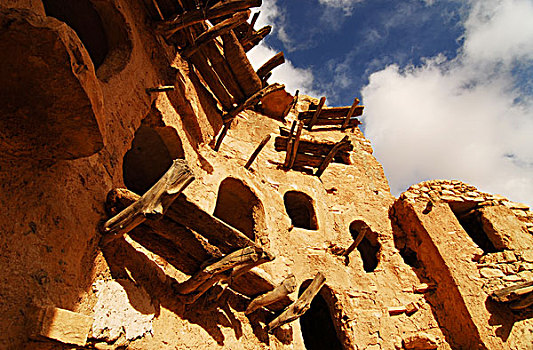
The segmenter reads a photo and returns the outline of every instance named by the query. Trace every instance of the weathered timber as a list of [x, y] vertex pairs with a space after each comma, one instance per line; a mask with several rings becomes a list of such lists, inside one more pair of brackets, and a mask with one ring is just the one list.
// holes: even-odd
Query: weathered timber
[[295, 275], [291, 274], [278, 286], [273, 290], [259, 296], [252, 300], [246, 309], [245, 314], [250, 314], [262, 307], [267, 307], [272, 304], [277, 302], [285, 298], [290, 294], [295, 291], [296, 287], [296, 280]]
[[161, 20], [164, 21], [165, 19], [163, 15], [157, 2], [157, 0], [152, 0], [152, 2], [156, 11], [158, 14]]
[[148, 191], [132, 204], [115, 216], [110, 219], [103, 225], [102, 230], [104, 236], [101, 243], [105, 245], [117, 238], [128, 232], [146, 220], [161, 218], [178, 196], [194, 179], [194, 175], [187, 165], [186, 161], [181, 159], [176, 159], [169, 169], [156, 184], [153, 185]]
[[160, 87], [147, 88], [146, 91], [149, 94], [153, 92], [160, 92], [171, 91], [175, 90], [175, 86], [158, 86]]
[[190, 61], [198, 71], [203, 78], [206, 83], [213, 94], [220, 103], [225, 110], [228, 111], [232, 110], [234, 107], [234, 102], [233, 98], [229, 93], [226, 88], [222, 83], [211, 65], [207, 62], [207, 58], [205, 56], [202, 52], [197, 52], [189, 58]]
[[509, 308], [513, 310], [522, 310], [529, 307], [529, 306], [533, 305], [533, 293], [530, 293], [525, 295], [517, 301], [514, 302], [509, 305]]
[[244, 38], [240, 41], [245, 51], [246, 52], [247, 52], [257, 45], [262, 40], [271, 32], [272, 28], [271, 26], [266, 26], [257, 31], [256, 31], [251, 35]]
[[243, 48], [233, 31], [230, 31], [222, 36], [224, 56], [239, 85], [246, 96], [251, 96], [259, 91], [262, 87], [262, 83], [249, 61]]
[[285, 60], [283, 52], [280, 52], [274, 56], [265, 63], [257, 70], [257, 74], [259, 78], [263, 80], [267, 74], [271, 72], [272, 70], [285, 62]]
[[263, 139], [254, 151], [245, 165], [245, 169], [249, 169], [253, 162], [261, 151], [265, 146], [267, 144], [271, 137], [270, 133], [269, 135], [265, 136]]
[[308, 126], [308, 130], [312, 130], [312, 128], [316, 123], [320, 115], [326, 100], [326, 97], [321, 97], [319, 104], [316, 110], [315, 110], [311, 119], [307, 125]]
[[288, 138], [286, 146], [286, 157], [284, 163], [284, 167], [286, 168], [289, 166], [290, 162], [291, 153], [292, 149], [292, 145], [294, 141], [294, 133], [297, 123], [298, 125], [297, 121], [293, 121], [290, 131], [288, 135]]
[[207, 43], [215, 39], [219, 36], [223, 35], [231, 31], [235, 27], [241, 23], [245, 22], [248, 18], [250, 14], [250, 11], [244, 11], [238, 13], [214, 26], [210, 28], [195, 39], [194, 44], [186, 48], [181, 52], [181, 56], [186, 59], [196, 52]]
[[522, 296], [526, 294], [533, 293], [533, 281], [529, 281], [527, 282], [521, 283], [495, 291], [489, 296], [496, 301], [504, 303], [519, 300]]
[[356, 238], [352, 244], [346, 249], [342, 255], [345, 256], [349, 256], [349, 254], [355, 250], [361, 242], [365, 236], [368, 228], [364, 227], [359, 231], [359, 232]]
[[174, 17], [173, 19], [156, 23], [155, 30], [168, 38], [179, 30], [204, 21], [226, 16], [237, 12], [246, 10], [252, 7], [257, 7], [261, 5], [262, 1], [260, 0], [241, 0], [239, 1], [235, 1], [223, 2], [206, 9], [201, 8], [185, 12]]
[[253, 14], [252, 19], [250, 23], [247, 31], [245, 35], [248, 36], [253, 34], [254, 28], [255, 25], [261, 12], [262, 11], [258, 11]]
[[205, 267], [187, 280], [179, 285], [175, 292], [182, 294], [189, 294], [195, 291], [196, 289], [210, 278], [218, 274], [250, 262], [254, 262], [260, 259], [263, 253], [263, 249], [253, 246], [249, 247], [245, 247], [225, 256], [218, 261]]
[[217, 139], [214, 147], [214, 151], [218, 152], [225, 137], [231, 126], [232, 120], [228, 120], [230, 121], [226, 121]]
[[288, 167], [290, 170], [294, 165], [300, 142], [300, 139], [303, 128], [304, 123], [302, 122], [298, 122], [298, 124], [293, 144], [292, 145], [290, 159]]
[[311, 303], [314, 298], [319, 292], [322, 287], [325, 283], [325, 278], [323, 274], [319, 272], [308, 287], [297, 300], [297, 301], [292, 304], [276, 318], [268, 324], [268, 331], [270, 332], [276, 328], [291, 322], [295, 320], [305, 313], [310, 307]]
[[346, 116], [344, 121], [341, 127], [343, 130], [347, 128], [350, 123], [350, 120], [354, 114], [357, 107], [359, 103], [360, 102], [358, 98], [355, 98], [353, 103], [349, 111]]
[[228, 121], [233, 119], [240, 113], [245, 110], [253, 107], [260, 102], [263, 97], [271, 93], [285, 88], [285, 86], [280, 84], [274, 83], [262, 89], [250, 97], [242, 104], [227, 113], [222, 117], [224, 121]]
[[[321, 112], [320, 119], [330, 119], [341, 120], [341, 124], [346, 118], [347, 113], [349, 113], [351, 107], [324, 107]], [[309, 111], [299, 112], [298, 119], [302, 120], [311, 119], [317, 110], [307, 110]], [[364, 106], [360, 105], [357, 105], [354, 112], [352, 117], [360, 116], [363, 114]]]
[[261, 77], [262, 86], [264, 87], [268, 85], [268, 78], [269, 80], [272, 75], [272, 72], [267, 73], [262, 79]]
[[[301, 139], [300, 141], [300, 145], [298, 149], [298, 153], [305, 153], [315, 155], [327, 156], [336, 143], [329, 141], [324, 141], [320, 142], [316, 141], [312, 141]], [[275, 138], [274, 146], [276, 151], [280, 152], [286, 150], [288, 139], [288, 137], [284, 136], [279, 136]], [[351, 143], [347, 143], [339, 149], [337, 154], [344, 152], [345, 153], [353, 151], [354, 147]], [[347, 153], [346, 156], [350, 156]]]
[[337, 143], [326, 157], [323, 162], [319, 167], [316, 173], [314, 174], [319, 177], [320, 177], [331, 162], [340, 148], [342, 148], [345, 144], [350, 143], [348, 136], [345, 136], [342, 140]]

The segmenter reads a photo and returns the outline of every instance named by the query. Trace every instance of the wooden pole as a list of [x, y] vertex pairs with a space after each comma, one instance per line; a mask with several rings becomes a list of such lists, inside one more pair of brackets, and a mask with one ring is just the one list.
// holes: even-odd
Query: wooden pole
[[247, 52], [253, 48], [271, 32], [272, 28], [271, 26], [265, 26], [251, 35], [251, 36], [243, 38], [241, 41], [241, 43], [245, 51], [246, 52]]
[[246, 310], [244, 314], [250, 314], [262, 307], [266, 307], [278, 301], [283, 299], [296, 290], [296, 279], [294, 275], [290, 274], [281, 284], [271, 291], [257, 297], [251, 301]]
[[257, 70], [257, 74], [259, 78], [263, 80], [267, 74], [271, 72], [272, 70], [285, 62], [285, 60], [283, 52], [280, 52], [274, 56], [265, 63]]
[[237, 12], [246, 10], [251, 7], [257, 7], [261, 5], [262, 1], [260, 0], [236, 0], [238, 1], [223, 2], [211, 7], [206, 10], [202, 8], [191, 10], [176, 16], [171, 20], [159, 22], [155, 26], [155, 30], [168, 38], [178, 31], [178, 30], [186, 28], [192, 25], [204, 22], [206, 20], [213, 19], [229, 15]]
[[171, 91], [175, 90], [175, 86], [157, 86], [159, 87], [147, 88], [146, 91], [149, 94], [153, 92], [160, 92]]
[[287, 145], [286, 150], [286, 156], [284, 164], [285, 169], [286, 167], [287, 169], [290, 163], [292, 148], [293, 138], [293, 134], [295, 130], [297, 123], [297, 121], [293, 121], [288, 137]]
[[356, 249], [366, 235], [366, 230], [369, 228], [363, 227], [358, 234], [356, 238], [352, 244], [346, 250], [342, 255], [345, 256], [347, 256]]
[[324, 97], [321, 97], [319, 104], [315, 112], [312, 117], [310, 122], [308, 125], [308, 129], [310, 132], [312, 128], [315, 124], [325, 103], [326, 99], [325, 95]]
[[316, 176], [320, 177], [331, 162], [336, 154], [343, 145], [350, 142], [348, 136], [345, 136], [344, 138], [335, 145], [326, 157], [323, 162], [320, 166], [315, 174]]
[[214, 26], [210, 28], [195, 39], [194, 44], [186, 48], [181, 52], [181, 56], [186, 59], [187, 59], [207, 43], [213, 41], [219, 36], [223, 35], [229, 32], [234, 28], [240, 24], [246, 21], [249, 16], [250, 12], [249, 10], [247, 11], [239, 12], [234, 15], [230, 18], [225, 20]]
[[268, 324], [268, 332], [272, 332], [276, 328], [295, 320], [305, 313], [310, 307], [311, 303], [314, 298], [319, 292], [322, 287], [325, 283], [325, 278], [323, 274], [319, 272], [308, 287], [302, 294], [297, 301], [292, 304], [277, 317], [273, 321]]
[[271, 138], [271, 135], [269, 134], [264, 138], [252, 154], [247, 162], [244, 167], [246, 168], [244, 169], [249, 169], [252, 164], [258, 155]]
[[342, 130], [345, 130], [348, 126], [350, 122], [350, 120], [354, 113], [358, 104], [360, 102], [358, 98], [355, 98], [353, 103], [341, 127]]
[[223, 121], [228, 121], [234, 119], [238, 114], [247, 109], [251, 108], [260, 102], [263, 97], [267, 95], [276, 91], [281, 90], [285, 88], [285, 86], [280, 84], [274, 83], [262, 89], [250, 97], [242, 104], [237, 107], [231, 111], [222, 116]]
[[216, 141], [214, 148], [214, 151], [218, 152], [225, 137], [231, 125], [232, 121], [233, 120], [230, 120], [225, 123], [219, 136], [217, 140]]
[[304, 123], [302, 122], [298, 122], [298, 125], [294, 141], [292, 147], [289, 165], [288, 167], [290, 170], [293, 166], [296, 159], [301, 135], [303, 128]]
[[249, 36], [253, 34], [255, 24], [261, 12], [262, 11], [257, 11], [259, 12], [255, 12], [250, 23], [249, 28], [245, 36]]
[[160, 19], [164, 21], [165, 19], [157, 3], [157, 0], [152, 0], [152, 2], [160, 18]]
[[142, 196], [136, 201], [118, 214], [110, 219], [103, 225], [102, 232], [104, 234], [101, 243], [104, 246], [130, 231], [146, 220], [161, 218], [180, 193], [194, 180], [194, 176], [184, 159], [176, 159], [167, 172], [163, 175], [159, 181], [155, 184]]

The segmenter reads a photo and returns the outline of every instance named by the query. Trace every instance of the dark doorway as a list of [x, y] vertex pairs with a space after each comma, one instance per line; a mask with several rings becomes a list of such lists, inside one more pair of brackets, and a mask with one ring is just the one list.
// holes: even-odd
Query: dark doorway
[[[310, 308], [305, 314], [300, 317], [300, 324], [305, 347], [308, 350], [342, 350], [343, 348], [340, 341], [337, 336], [337, 332], [333, 323], [329, 307], [321, 292], [316, 295], [311, 304]], [[311, 281], [306, 281], [301, 286], [299, 292], [300, 296], [303, 293]], [[325, 287], [321, 288], [323, 292]]]
[[86, 0], [43, 0], [46, 15], [54, 17], [70, 26], [77, 34], [87, 50], [91, 58], [96, 69], [103, 63], [109, 51], [108, 41], [102, 20], [92, 3]]
[[483, 229], [481, 218], [481, 213], [475, 209], [472, 209], [467, 211], [463, 211], [456, 208], [450, 204], [450, 208], [463, 228], [467, 233], [476, 245], [477, 245], [482, 249], [484, 253], [493, 253], [498, 251]]
[[214, 212], [214, 216], [220, 219], [243, 233], [252, 240], [255, 241], [256, 233], [264, 222], [264, 211], [261, 203], [255, 194], [240, 180], [233, 178], [226, 178], [220, 185], [216, 205]]
[[293, 191], [287, 191], [284, 196], [284, 202], [286, 211], [290, 218], [293, 226], [310, 230], [318, 230], [318, 224], [312, 198], [303, 192]]

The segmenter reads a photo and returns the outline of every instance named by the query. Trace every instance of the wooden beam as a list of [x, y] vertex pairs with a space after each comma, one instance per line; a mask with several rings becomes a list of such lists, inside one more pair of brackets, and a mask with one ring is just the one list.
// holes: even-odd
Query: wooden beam
[[291, 274], [283, 280], [281, 284], [271, 291], [261, 295], [252, 300], [246, 309], [245, 314], [250, 314], [262, 307], [267, 307], [272, 304], [277, 302], [285, 298], [296, 290], [296, 280], [295, 275]]
[[225, 122], [221, 131], [217, 139], [214, 147], [214, 151], [218, 152], [225, 137], [231, 126], [232, 120], [229, 120]]
[[266, 26], [255, 32], [250, 36], [246, 37], [241, 40], [241, 43], [245, 51], [246, 52], [247, 52], [257, 45], [262, 40], [271, 32], [272, 28], [271, 26]]
[[291, 104], [287, 106], [286, 110], [285, 110], [282, 115], [284, 119], [289, 113], [296, 105], [298, 101], [299, 95], [299, 90], [296, 90], [296, 91], [295, 95]]
[[290, 169], [293, 167], [298, 151], [300, 140], [301, 135], [303, 128], [304, 123], [302, 122], [298, 122], [297, 130], [291, 150], [290, 161], [288, 167]]
[[155, 30], [168, 38], [178, 31], [178, 30], [186, 28], [192, 25], [204, 22], [205, 20], [209, 20], [225, 16], [249, 9], [251, 7], [257, 7], [261, 5], [262, 1], [260, 0], [242, 0], [236, 1], [222, 2], [207, 9], [201, 8], [187, 11], [174, 17], [173, 19], [156, 23]]
[[272, 75], [272, 72], [267, 73], [262, 79], [261, 77], [262, 86], [264, 87], [268, 85], [268, 78], [269, 80]]
[[276, 318], [268, 324], [268, 332], [272, 332], [276, 328], [291, 322], [295, 320], [305, 313], [310, 307], [311, 303], [314, 298], [319, 292], [322, 287], [325, 283], [325, 278], [323, 274], [319, 272], [308, 287], [302, 294], [297, 301], [292, 304]]
[[495, 291], [491, 294], [491, 298], [496, 301], [505, 303], [506, 302], [510, 302], [515, 301], [519, 299], [526, 294], [533, 293], [533, 281], [528, 281], [530, 282], [518, 283], [518, 284]]
[[172, 165], [156, 184], [155, 184], [141, 197], [121, 212], [104, 223], [102, 230], [103, 236], [101, 244], [105, 245], [116, 239], [121, 237], [146, 220], [151, 219], [161, 218], [182, 191], [194, 180], [194, 176], [184, 159], [178, 159], [173, 161]]
[[244, 167], [246, 168], [244, 169], [249, 169], [253, 162], [264, 147], [267, 144], [271, 137], [270, 133], [269, 135], [265, 136], [263, 139], [252, 154], [247, 162]]
[[263, 97], [271, 93], [285, 88], [285, 86], [280, 84], [274, 83], [262, 89], [250, 97], [242, 104], [235, 108], [231, 111], [227, 113], [222, 117], [224, 121], [228, 121], [233, 119], [240, 113], [245, 110], [253, 107], [260, 102]]
[[326, 100], [326, 99], [325, 95], [324, 97], [321, 97], [319, 104], [310, 121], [308, 124], [308, 130], [311, 131], [313, 126], [314, 126], [317, 121], [319, 117]]
[[183, 58], [188, 59], [196, 52], [205, 45], [205, 44], [214, 40], [219, 36], [223, 35], [229, 32], [238, 25], [246, 21], [250, 14], [250, 10], [247, 11], [239, 12], [229, 18], [210, 28], [195, 39], [194, 44], [184, 49], [180, 54]]
[[358, 232], [358, 234], [356, 238], [352, 244], [346, 249], [342, 255], [345, 256], [347, 256], [356, 249], [366, 235], [366, 231], [370, 228], [364, 227]]
[[259, 12], [255, 12], [249, 25], [248, 32], [247, 30], [246, 36], [248, 36], [253, 34], [255, 24], [261, 12], [262, 11], [257, 11]]
[[[324, 107], [321, 112], [320, 119], [340, 119], [342, 124], [346, 117], [346, 114], [350, 112], [351, 107]], [[316, 110], [307, 110], [309, 111], [300, 112], [297, 118], [301, 120], [312, 119], [316, 111]], [[360, 105], [357, 105], [354, 112], [353, 116], [357, 117], [363, 115], [364, 106]]]
[[171, 85], [172, 86], [161, 86], [149, 88], [146, 89], [146, 92], [149, 94], [153, 92], [160, 92], [171, 91], [175, 90], [175, 86]]
[[257, 74], [259, 78], [263, 80], [267, 74], [271, 72], [272, 70], [285, 62], [285, 60], [283, 52], [280, 52], [274, 56], [265, 63], [257, 70]]
[[246, 96], [251, 96], [258, 92], [262, 87], [262, 83], [249, 61], [243, 48], [233, 31], [229, 31], [222, 36], [224, 56], [239, 85]]
[[293, 121], [288, 137], [286, 147], [286, 157], [284, 163], [284, 168], [288, 168], [291, 159], [292, 143], [294, 142], [294, 138], [293, 134], [298, 123], [297, 121]]
[[[329, 141], [324, 141], [320, 142], [301, 139], [300, 144], [298, 150], [299, 153], [304, 153], [312, 155], [321, 156], [327, 156], [336, 143]], [[279, 136], [275, 138], [274, 146], [276, 151], [281, 152], [286, 150], [288, 140], [288, 136]], [[347, 143], [349, 144], [344, 145], [339, 149], [338, 153], [346, 153], [342, 156], [349, 156], [348, 152], [353, 151], [354, 147], [351, 143]]]
[[509, 308], [513, 310], [522, 310], [529, 307], [529, 306], [533, 305], [533, 293], [530, 293], [525, 295], [520, 299], [519, 300], [514, 302], [509, 305]]
[[219, 77], [212, 67], [207, 61], [206, 56], [200, 51], [192, 55], [189, 59], [190, 61], [198, 71], [215, 97], [220, 102], [222, 106], [226, 111], [231, 111], [234, 107], [234, 100], [220, 80]]
[[336, 154], [343, 145], [350, 142], [348, 136], [345, 136], [342, 140], [337, 143], [326, 157], [323, 162], [320, 166], [315, 174], [316, 176], [320, 177], [331, 162]]
[[176, 292], [180, 294], [189, 294], [193, 292], [202, 284], [210, 278], [216, 275], [251, 261], [255, 262], [260, 259], [263, 254], [263, 250], [261, 248], [249, 246], [251, 247], [245, 247], [225, 256], [218, 261], [205, 267], [187, 280], [179, 285], [176, 289]]
[[350, 120], [354, 114], [357, 106], [358, 106], [359, 102], [360, 102], [358, 98], [355, 98], [353, 103], [348, 113], [347, 114], [345, 119], [341, 127], [342, 130], [346, 129], [348, 126], [350, 122]]
[[157, 3], [157, 0], [152, 0], [152, 2], [160, 18], [160, 19], [164, 21], [165, 19]]

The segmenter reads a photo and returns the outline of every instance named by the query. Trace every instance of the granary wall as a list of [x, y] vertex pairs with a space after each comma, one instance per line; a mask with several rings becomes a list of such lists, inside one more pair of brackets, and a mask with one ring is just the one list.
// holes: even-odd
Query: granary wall
[[[265, 115], [279, 113], [280, 100], [292, 101], [290, 94], [269, 103], [263, 98], [263, 110], [246, 109], [236, 117], [216, 152], [215, 137], [220, 136], [227, 105], [193, 58], [182, 59], [185, 37], [181, 33], [171, 41], [153, 28], [160, 15], [168, 18], [180, 10], [175, 1], [140, 2], [86, 0], [100, 26], [100, 36], [77, 30], [47, 15], [59, 4], [76, 26], [80, 15], [60, 1], [9, 1], [0, 5], [2, 54], [5, 63], [1, 83], [23, 97], [4, 104], [2, 128], [0, 167], [0, 243], [2, 248], [0, 282], [0, 349], [68, 349], [72, 348], [185, 349], [225, 348], [234, 349], [312, 349], [317, 326], [331, 346], [348, 349], [455, 348], [519, 348], [526, 342], [522, 336], [532, 329], [528, 321], [519, 321], [503, 340], [484, 305], [492, 280], [483, 284], [483, 270], [495, 252], [483, 255], [451, 217], [449, 207], [441, 208], [445, 193], [412, 189], [397, 200], [392, 196], [381, 166], [373, 156], [371, 146], [358, 128], [319, 127], [302, 133], [302, 141], [334, 144], [347, 136], [353, 148], [341, 162], [332, 162], [319, 178], [303, 170], [287, 170], [283, 166], [287, 153], [276, 150], [275, 139], [302, 113], [317, 107], [320, 101], [303, 95], [283, 119]], [[127, 191], [109, 192], [120, 187], [142, 194], [162, 176], [176, 159], [184, 159], [196, 178], [170, 208], [182, 218], [198, 214], [215, 237], [221, 220], [239, 230], [275, 258], [232, 280], [215, 286], [191, 304], [178, 290], [193, 274], [232, 251], [225, 246], [168, 217], [144, 224], [107, 244], [102, 223], [121, 210], [113, 198], [139, 198]], [[304, 290], [320, 271], [326, 280], [308, 314], [269, 333], [266, 326]], [[511, 204], [508, 209], [521, 221], [523, 238], [512, 234], [501, 239], [525, 264], [512, 265], [510, 277], [528, 279], [527, 251], [531, 218], [529, 211]], [[284, 301], [245, 315], [251, 300], [293, 276], [296, 288]], [[262, 139], [268, 135], [273, 136], [249, 169], [243, 167]], [[448, 236], [440, 224], [457, 230], [454, 249], [444, 249]], [[362, 231], [366, 237], [348, 256], [343, 255]], [[462, 202], [480, 204], [468, 189]], [[429, 215], [423, 214], [429, 199], [436, 203]], [[161, 86], [174, 86], [172, 90], [146, 91]], [[504, 199], [483, 197], [482, 203]], [[424, 200], [409, 200], [415, 194]]]

